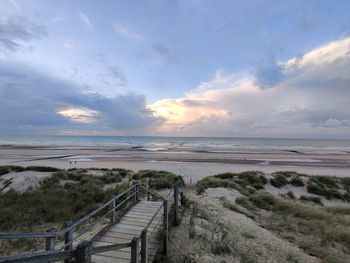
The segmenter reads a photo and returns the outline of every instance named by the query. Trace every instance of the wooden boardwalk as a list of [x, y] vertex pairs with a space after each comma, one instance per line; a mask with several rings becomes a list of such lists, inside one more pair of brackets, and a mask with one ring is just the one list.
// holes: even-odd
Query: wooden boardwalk
[[[100, 235], [96, 236], [93, 240], [93, 246], [103, 246], [118, 243], [124, 243], [129, 242], [135, 237], [140, 237], [142, 231], [148, 224], [152, 218], [157, 212], [160, 207], [162, 206], [163, 202], [149, 201], [140, 201], [129, 210], [118, 223], [112, 226]], [[106, 262], [104, 263], [131, 262], [131, 247], [96, 254], [92, 256], [92, 262], [99, 263]], [[161, 241], [162, 224], [163, 216], [163, 211], [160, 211], [147, 230], [152, 233], [151, 243], [149, 242], [148, 262], [152, 262]]]
[[[0, 233], [0, 240], [41, 238], [45, 239], [45, 251], [36, 251], [12, 256], [0, 257], [0, 262], [14, 263], [21, 262], [34, 263], [54, 262], [63, 260], [68, 263], [72, 262], [85, 263], [124, 263], [128, 262], [137, 263], [149, 263], [153, 261], [157, 253], [161, 251], [164, 257], [167, 253], [169, 224], [176, 226], [179, 222], [179, 212], [184, 200], [183, 191], [179, 192], [179, 186], [175, 184], [165, 197], [161, 197], [136, 181], [130, 187], [75, 222], [67, 221], [63, 230], [50, 229], [46, 232], [18, 233]], [[109, 218], [109, 224], [91, 238], [84, 238], [84, 234], [93, 229], [98, 219]], [[63, 239], [65, 244], [56, 242]]]

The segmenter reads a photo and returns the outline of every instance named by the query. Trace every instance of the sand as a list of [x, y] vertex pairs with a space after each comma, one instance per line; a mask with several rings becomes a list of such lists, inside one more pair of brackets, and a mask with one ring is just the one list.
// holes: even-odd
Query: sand
[[25, 166], [34, 165], [51, 166], [59, 168], [89, 168], [93, 167], [104, 168], [124, 168], [136, 171], [146, 169], [164, 170], [182, 175], [187, 183], [194, 183], [206, 176], [224, 172], [240, 172], [250, 170], [258, 170], [268, 174], [277, 171], [295, 171], [307, 174], [341, 176], [350, 176], [350, 153], [340, 151], [336, 152], [324, 151], [292, 151], [285, 149], [238, 149], [210, 151], [196, 148], [186, 148], [160, 149], [149, 151], [141, 148], [115, 147], [58, 147], [20, 146], [2, 145], [0, 149], [0, 165], [18, 165]]
[[[291, 243], [278, 237], [268, 230], [259, 226], [256, 222], [242, 214], [230, 210], [223, 207], [219, 200], [220, 197], [225, 197], [229, 202], [234, 203], [235, 199], [241, 195], [237, 191], [223, 188], [217, 188], [213, 189], [207, 189], [204, 194], [198, 196], [187, 193], [186, 196], [197, 204], [200, 210], [196, 216], [191, 215], [190, 211], [186, 211], [180, 226], [171, 231], [169, 240], [170, 262], [184, 262], [185, 256], [190, 257], [198, 262], [204, 262], [208, 263], [215, 262], [259, 262], [263, 263], [297, 262], [314, 263], [319, 262], [319, 260], [307, 254]], [[213, 250], [213, 246], [218, 246], [225, 249]], [[188, 234], [191, 230], [192, 237]]]

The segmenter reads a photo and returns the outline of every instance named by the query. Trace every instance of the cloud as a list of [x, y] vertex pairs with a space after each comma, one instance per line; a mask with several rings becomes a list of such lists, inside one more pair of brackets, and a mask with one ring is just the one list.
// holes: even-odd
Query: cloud
[[122, 86], [124, 87], [128, 85], [128, 83], [127, 79], [118, 66], [107, 66], [106, 71], [107, 72], [99, 74], [99, 76], [105, 84], [115, 86]]
[[61, 15], [57, 15], [53, 17], [52, 16], [51, 21], [54, 23], [59, 23], [64, 21], [64, 17]]
[[221, 71], [217, 71], [213, 79], [199, 84], [195, 89], [187, 93], [183, 98], [159, 100], [149, 106], [156, 116], [163, 117], [165, 121], [158, 131], [159, 133], [177, 135], [242, 136], [328, 136], [349, 137], [350, 131], [350, 76], [349, 72], [350, 64], [350, 38], [331, 42], [307, 52], [302, 56], [279, 63], [277, 70], [275, 60], [270, 60], [271, 66], [265, 65], [263, 70], [256, 75], [245, 75], [225, 74]]
[[179, 59], [175, 56], [169, 48], [161, 44], [158, 43], [156, 44], [151, 45], [151, 49], [156, 53], [162, 57], [170, 64], [175, 64], [179, 63]]
[[145, 131], [151, 127], [160, 123], [162, 118], [154, 117], [146, 105], [145, 97], [140, 95], [132, 94], [126, 94], [113, 97], [108, 97], [95, 93], [87, 93], [84, 87], [34, 71], [28, 67], [22, 64], [9, 63], [7, 60], [0, 62], [0, 112], [9, 114], [0, 114], [0, 119], [1, 127], [0, 132], [4, 134], [23, 133], [55, 133], [65, 131], [73, 131], [77, 133], [90, 131], [99, 133], [108, 132], [118, 132], [127, 133], [134, 130]]
[[80, 20], [88, 29], [92, 31], [94, 30], [94, 26], [93, 25], [90, 21], [89, 17], [84, 13], [80, 11], [78, 13]]
[[127, 26], [120, 24], [115, 24], [114, 29], [120, 36], [129, 40], [134, 40], [141, 41], [145, 40], [145, 37], [138, 33], [133, 30]]
[[8, 17], [8, 16], [0, 14], [0, 51], [5, 53], [14, 52], [20, 49], [24, 46], [24, 43], [47, 36], [47, 33], [45, 28], [32, 23], [24, 18], [23, 17], [15, 16]]

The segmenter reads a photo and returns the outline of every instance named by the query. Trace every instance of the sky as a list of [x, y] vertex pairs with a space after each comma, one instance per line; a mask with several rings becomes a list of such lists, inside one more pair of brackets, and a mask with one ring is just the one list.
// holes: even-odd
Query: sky
[[206, 0], [149, 0], [139, 1], [45, 0], [0, 0], [0, 135], [54, 134], [81, 135], [124, 135], [257, 137], [350, 138], [350, 1], [344, 0], [243, 0], [212, 1]]

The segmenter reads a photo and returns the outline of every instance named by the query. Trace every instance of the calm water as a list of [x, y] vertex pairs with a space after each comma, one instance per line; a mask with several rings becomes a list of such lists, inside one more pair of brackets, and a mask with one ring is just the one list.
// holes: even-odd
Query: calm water
[[53, 146], [119, 146], [142, 147], [155, 149], [160, 148], [164, 149], [178, 147], [185, 148], [212, 149], [233, 149], [246, 148], [257, 149], [265, 148], [304, 149], [331, 149], [350, 150], [350, 140], [322, 139], [297, 139], [265, 138], [228, 138], [206, 137], [156, 137], [122, 136], [2, 136], [0, 139], [0, 145], [30, 145]]

